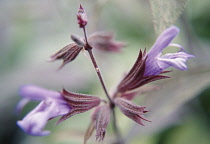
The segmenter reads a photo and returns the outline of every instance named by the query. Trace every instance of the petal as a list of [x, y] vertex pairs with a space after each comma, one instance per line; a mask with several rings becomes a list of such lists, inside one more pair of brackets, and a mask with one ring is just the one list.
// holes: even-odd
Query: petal
[[30, 100], [39, 100], [42, 102], [23, 118], [23, 120], [17, 122], [17, 125], [25, 132], [31, 135], [38, 136], [44, 136], [50, 134], [49, 130], [48, 132], [43, 130], [48, 120], [49, 120], [56, 117], [67, 114], [71, 109], [71, 108], [64, 99], [59, 92], [51, 91], [35, 86], [31, 85], [30, 85], [25, 85], [27, 86], [23, 86], [20, 90], [20, 92], [23, 97], [23, 98], [19, 103], [17, 107], [18, 111], [19, 110]]
[[160, 57], [159, 59], [158, 57], [158, 64], [161, 69], [165, 69], [171, 66], [178, 69], [183, 71], [188, 69], [187, 68], [186, 61], [190, 58], [195, 56], [188, 54], [184, 52], [178, 52], [173, 54], [171, 53], [169, 53], [165, 55]]
[[179, 32], [179, 29], [175, 26], [171, 26], [160, 34], [160, 35], [157, 39], [155, 43], [150, 50], [147, 55], [146, 68], [145, 72], [145, 76], [151, 75], [155, 75], [160, 73], [164, 70], [162, 69], [161, 69], [157, 63], [157, 62], [156, 58], [160, 56], [163, 50], [164, 49], [165, 49], [176, 36]]
[[[176, 44], [170, 43], [177, 34], [178, 34], [179, 30], [177, 27], [173, 26], [171, 26], [171, 27], [167, 29], [160, 35], [151, 49], [148, 53], [147, 55], [146, 68], [144, 76], [155, 75], [157, 75], [161, 73], [167, 68], [171, 66], [176, 68], [180, 70], [185, 70], [187, 69], [186, 62], [187, 59], [194, 56], [181, 51], [183, 50], [183, 47], [178, 44]], [[167, 47], [168, 46], [178, 47], [182, 50], [174, 54], [166, 54], [165, 56], [161, 56], [163, 49]]]
[[17, 124], [22, 130], [28, 134], [35, 136], [44, 136], [50, 134], [50, 132], [48, 131], [43, 131], [44, 128], [48, 120], [51, 116], [51, 111], [44, 111], [46, 110], [48, 106], [43, 102], [41, 102], [38, 106], [27, 115], [26, 116], [23, 120], [17, 122]]
[[50, 134], [50, 132], [48, 131], [43, 130], [48, 121], [49, 120], [55, 117], [66, 114], [70, 111], [70, 107], [66, 104], [61, 103], [57, 103], [57, 101], [53, 102], [54, 101], [42, 101], [39, 105], [28, 114], [25, 116], [23, 120], [17, 122], [17, 125], [25, 132], [31, 135], [36, 136], [44, 136]]
[[25, 105], [31, 100], [27, 98], [22, 98], [18, 103], [16, 107], [16, 112], [18, 112], [22, 111], [23, 107], [25, 107]]
[[40, 101], [51, 98], [57, 98], [61, 97], [60, 93], [55, 91], [48, 90], [34, 85], [24, 85], [26, 86], [22, 86], [19, 91], [19, 92], [22, 97], [27, 99]]
[[170, 43], [176, 36], [179, 32], [179, 28], [175, 26], [172, 26], [168, 28], [160, 34], [160, 35], [157, 39], [155, 43], [148, 53], [148, 57], [155, 57], [159, 55], [163, 50], [163, 49], [167, 47]]

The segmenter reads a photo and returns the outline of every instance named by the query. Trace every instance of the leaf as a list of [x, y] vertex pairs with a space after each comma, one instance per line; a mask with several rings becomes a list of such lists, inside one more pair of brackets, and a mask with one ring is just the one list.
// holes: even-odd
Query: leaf
[[178, 18], [182, 13], [185, 7], [188, 0], [150, 0], [150, 3], [154, 20], [154, 27], [157, 34], [159, 34], [165, 29], [171, 25], [173, 25]]

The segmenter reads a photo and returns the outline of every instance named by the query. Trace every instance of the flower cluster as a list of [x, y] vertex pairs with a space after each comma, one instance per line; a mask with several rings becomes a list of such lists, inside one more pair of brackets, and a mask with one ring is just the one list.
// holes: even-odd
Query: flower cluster
[[[57, 123], [58, 124], [71, 117], [76, 114], [82, 113], [94, 108], [91, 118], [91, 123], [85, 135], [85, 144], [95, 129], [96, 131], [96, 141], [103, 141], [106, 133], [106, 129], [110, 121], [111, 113], [115, 107], [118, 107], [122, 113], [140, 125], [144, 125], [143, 121], [151, 122], [144, 117], [144, 114], [148, 112], [145, 106], [138, 106], [132, 102], [135, 96], [140, 94], [139, 88], [144, 85], [157, 80], [164, 79], [170, 77], [162, 75], [170, 71], [165, 71], [168, 67], [173, 67], [180, 70], [187, 70], [186, 62], [188, 59], [195, 56], [185, 53], [180, 45], [171, 43], [172, 40], [176, 37], [180, 30], [175, 26], [171, 26], [161, 33], [148, 53], [145, 51], [140, 50], [139, 54], [133, 66], [130, 70], [124, 77], [118, 85], [113, 95], [109, 96], [107, 92], [95, 60], [92, 53], [92, 48], [107, 51], [119, 52], [125, 44], [121, 42], [116, 42], [113, 38], [113, 34], [104, 32], [98, 32], [91, 35], [87, 38], [85, 28], [88, 22], [86, 14], [81, 4], [77, 16], [79, 27], [84, 30], [85, 38], [77, 37], [79, 36], [72, 35], [72, 39], [74, 43], [69, 44], [53, 55], [51, 57], [51, 62], [62, 58], [63, 62], [60, 68], [61, 68], [68, 63], [74, 60], [81, 51], [83, 49], [88, 51], [95, 67], [101, 83], [109, 100], [108, 102], [96, 96], [89, 95], [70, 92], [64, 89], [60, 92], [48, 90], [32, 85], [26, 85], [20, 89], [21, 100], [17, 106], [19, 112], [30, 100], [41, 101], [39, 105], [23, 118], [23, 120], [18, 121], [17, 124], [22, 130], [31, 135], [38, 136], [44, 136], [50, 134], [50, 131], [43, 130], [48, 121], [56, 117], [62, 116]], [[161, 56], [163, 50], [169, 46], [175, 46], [180, 48], [181, 50], [175, 53], [169, 53]]]

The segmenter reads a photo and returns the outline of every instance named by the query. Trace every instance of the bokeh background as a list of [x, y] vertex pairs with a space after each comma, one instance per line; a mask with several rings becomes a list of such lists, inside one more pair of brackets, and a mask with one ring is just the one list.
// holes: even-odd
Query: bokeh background
[[[61, 61], [51, 63], [47, 62], [50, 56], [66, 45], [72, 42], [70, 38], [70, 34], [76, 34], [82, 36], [82, 31], [78, 27], [76, 19], [76, 12], [81, 2], [85, 8], [89, 18], [88, 29], [89, 34], [95, 31], [110, 31], [115, 33], [116, 39], [127, 43], [127, 47], [123, 49], [121, 53], [111, 53], [94, 50], [95, 55], [100, 67], [109, 90], [112, 91], [122, 76], [133, 64], [138, 54], [139, 48], [150, 48], [158, 35], [164, 28], [170, 25], [177, 25], [181, 30], [179, 36], [173, 41], [182, 45], [188, 53], [194, 54], [196, 57], [188, 61], [189, 70], [184, 72], [173, 69], [173, 72], [167, 74], [173, 78], [153, 83], [152, 85], [161, 87], [161, 89], [147, 93], [136, 98], [135, 103], [146, 106], [150, 112], [146, 116], [153, 123], [145, 123], [144, 127], [138, 125], [117, 111], [117, 117], [118, 125], [123, 135], [125, 141], [130, 144], [210, 144], [210, 47], [210, 0], [204, 0], [200, 1], [194, 0], [152, 0], [148, 1], [144, 0], [46, 0], [38, 0], [34, 1], [30, 0], [1, 0], [0, 3], [0, 114], [0, 144], [7, 144], [82, 144], [84, 133], [90, 121], [90, 112], [74, 116], [59, 125], [55, 126], [56, 119], [50, 121], [46, 128], [52, 132], [51, 135], [44, 137], [37, 137], [29, 136], [20, 130], [16, 125], [16, 121], [21, 119], [32, 109], [37, 105], [37, 102], [32, 102], [27, 105], [22, 112], [17, 114], [15, 111], [15, 107], [20, 98], [18, 91], [19, 87], [26, 84], [31, 84], [38, 85], [42, 87], [59, 91], [64, 88], [70, 91], [97, 95], [105, 98], [104, 94], [91, 63], [86, 56], [86, 53], [80, 54], [74, 61], [58, 71]], [[108, 128], [106, 137], [104, 143], [112, 143], [114, 138], [111, 123]], [[174, 52], [179, 49], [174, 48], [169, 48], [164, 52]], [[93, 135], [89, 141], [89, 143], [97, 144]]]

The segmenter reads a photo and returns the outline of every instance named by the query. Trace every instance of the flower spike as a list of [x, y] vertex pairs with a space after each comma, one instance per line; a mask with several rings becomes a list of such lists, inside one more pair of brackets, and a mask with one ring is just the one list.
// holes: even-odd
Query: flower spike
[[[190, 58], [195, 56], [186, 53], [181, 45], [170, 42], [178, 35], [179, 30], [176, 26], [172, 26], [162, 32], [148, 53], [146, 53], [146, 48], [144, 51], [140, 50], [137, 59], [132, 67], [118, 85], [114, 94], [110, 95], [108, 92], [99, 68], [95, 59], [92, 49], [98, 49], [107, 52], [120, 52], [125, 45], [124, 43], [114, 40], [114, 36], [113, 33], [103, 32], [98, 32], [94, 33], [88, 37], [86, 26], [88, 22], [87, 14], [81, 4], [77, 13], [77, 21], [84, 34], [84, 38], [75, 35], [71, 35], [72, 43], [66, 46], [50, 57], [52, 62], [53, 61], [61, 59], [63, 62], [59, 69], [76, 58], [83, 49], [88, 51], [93, 65], [95, 69], [100, 82], [108, 100], [102, 100], [98, 97], [90, 95], [70, 92], [63, 89], [62, 92], [57, 92], [48, 90], [32, 85], [27, 85], [21, 88], [20, 93], [23, 96], [17, 106], [17, 111], [21, 111], [24, 106], [31, 100], [40, 101], [37, 107], [35, 108], [16, 124], [25, 132], [34, 136], [45, 136], [51, 133], [50, 131], [44, 130], [45, 126], [49, 120], [59, 116], [61, 117], [56, 124], [60, 123], [74, 115], [83, 113], [94, 108], [96, 109], [92, 112], [91, 122], [84, 136], [84, 144], [86, 144], [88, 139], [90, 138], [94, 130], [96, 130], [96, 141], [100, 142], [103, 141], [106, 134], [106, 130], [110, 121], [110, 115], [113, 114], [113, 124], [117, 138], [117, 143], [122, 143], [123, 141], [116, 124], [115, 108], [118, 107], [122, 113], [140, 125], [144, 125], [143, 121], [152, 122], [144, 118], [144, 114], [148, 112], [145, 107], [139, 106], [130, 101], [138, 94], [141, 94], [153, 90], [160, 89], [157, 87], [141, 87], [144, 85], [157, 80], [168, 78], [168, 76], [163, 76], [162, 74], [168, 73], [167, 68], [172, 67], [181, 70], [186, 70], [187, 68], [186, 62]], [[167, 47], [178, 47], [180, 51], [173, 53], [169, 53], [162, 55], [162, 51]], [[101, 101], [105, 102], [102, 106]]]

